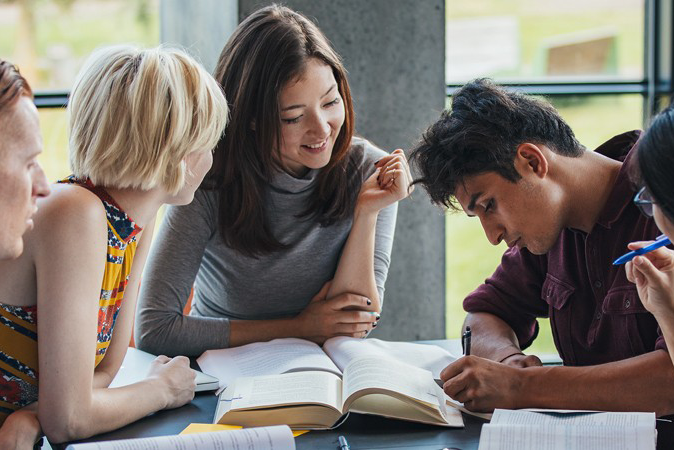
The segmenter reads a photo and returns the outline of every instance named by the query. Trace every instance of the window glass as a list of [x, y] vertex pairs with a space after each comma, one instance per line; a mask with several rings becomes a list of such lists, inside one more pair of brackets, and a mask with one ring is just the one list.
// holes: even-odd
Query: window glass
[[16, 64], [35, 90], [69, 90], [82, 64], [91, 51], [101, 46], [119, 43], [129, 43], [144, 46], [151, 46], [159, 44], [159, 0], [5, 0], [0, 2], [0, 57]]
[[641, 96], [637, 94], [624, 94], [622, 95], [594, 95], [572, 96], [548, 96], [547, 100], [551, 102], [571, 127], [579, 141], [589, 149], [594, 149], [615, 135], [623, 132], [642, 128], [643, 114], [643, 101]]
[[38, 108], [40, 124], [40, 128], [43, 140], [43, 153], [39, 156], [39, 161], [45, 172], [48, 181], [51, 183], [70, 175], [68, 156], [67, 127], [66, 111], [62, 108]]
[[644, 17], [644, 0], [508, 0], [478, 0], [470, 1], [446, 0], [446, 79], [448, 83], [461, 83], [477, 77], [489, 77], [503, 81], [529, 80], [552, 81], [595, 78], [607, 79], [639, 79], [643, 77]]
[[[469, 218], [462, 212], [453, 213], [449, 212], [446, 219], [446, 310], [447, 338], [460, 338], [460, 329], [465, 316], [462, 306], [463, 299], [488, 277], [492, 274], [499, 263], [501, 256], [506, 249], [505, 242], [493, 247], [487, 240], [478, 218]], [[575, 132], [579, 141], [589, 149], [593, 149], [613, 136], [625, 131], [641, 128], [642, 114], [642, 101], [640, 95], [587, 95], [585, 96], [560, 96], [548, 98]], [[556, 352], [548, 320], [539, 320], [540, 332], [529, 351], [536, 354], [555, 354]]]

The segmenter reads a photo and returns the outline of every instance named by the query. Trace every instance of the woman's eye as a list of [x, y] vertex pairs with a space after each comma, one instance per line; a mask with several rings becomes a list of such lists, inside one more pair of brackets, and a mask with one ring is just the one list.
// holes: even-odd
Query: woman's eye
[[493, 200], [489, 200], [485, 207], [485, 212], [488, 212], [493, 209], [494, 205], [494, 200], [492, 199]]
[[337, 97], [332, 101], [326, 104], [325, 106], [328, 107], [335, 105], [340, 103], [340, 97]]
[[303, 116], [299, 116], [295, 118], [286, 119], [282, 119], [283, 122], [286, 123], [291, 124], [298, 123], [300, 119]]

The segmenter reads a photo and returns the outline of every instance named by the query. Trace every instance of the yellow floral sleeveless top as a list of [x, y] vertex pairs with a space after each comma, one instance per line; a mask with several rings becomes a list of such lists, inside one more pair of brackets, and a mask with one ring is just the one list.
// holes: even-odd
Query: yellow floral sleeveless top
[[[8, 415], [38, 399], [38, 361], [37, 306], [14, 306], [0, 303], [0, 426]], [[76, 184], [89, 190], [100, 198], [106, 210], [108, 230], [108, 238], [105, 270], [99, 300], [97, 345], [95, 359], [96, 366], [103, 358], [108, 348], [127, 284], [137, 244], [136, 237], [141, 230], [104, 189], [93, 185], [90, 180], [77, 180], [72, 176], [59, 183]]]

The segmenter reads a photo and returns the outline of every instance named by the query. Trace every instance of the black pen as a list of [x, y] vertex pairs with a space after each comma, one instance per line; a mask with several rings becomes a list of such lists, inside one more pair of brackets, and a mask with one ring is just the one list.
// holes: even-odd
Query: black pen
[[338, 438], [340, 450], [350, 450], [350, 447], [345, 437], [341, 435]]
[[466, 356], [470, 355], [471, 349], [471, 330], [470, 326], [467, 326], [463, 334], [462, 338], [462, 342], [464, 351], [464, 355]]

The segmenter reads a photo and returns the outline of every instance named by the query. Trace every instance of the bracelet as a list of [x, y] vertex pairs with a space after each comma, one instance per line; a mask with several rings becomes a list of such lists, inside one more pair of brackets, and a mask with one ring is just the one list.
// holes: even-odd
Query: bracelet
[[519, 351], [512, 353], [506, 356], [497, 362], [502, 363], [507, 359], [513, 356], [518, 355], [525, 355], [523, 352]]

